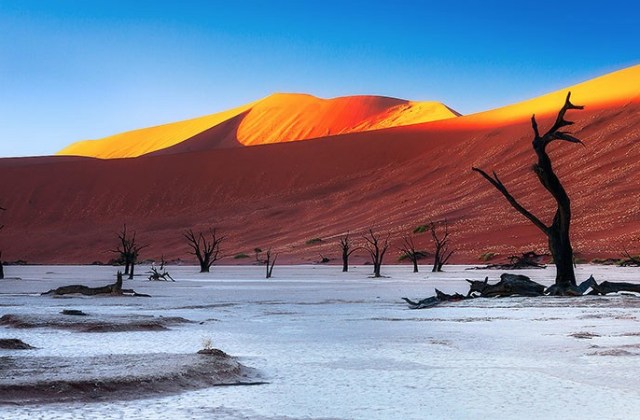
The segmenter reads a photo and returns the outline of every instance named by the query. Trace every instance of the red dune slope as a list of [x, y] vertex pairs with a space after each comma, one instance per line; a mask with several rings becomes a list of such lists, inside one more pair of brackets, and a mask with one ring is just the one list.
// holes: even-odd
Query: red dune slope
[[68, 155], [103, 158], [137, 157], [148, 153], [176, 153], [213, 148], [248, 146], [302, 140], [344, 133], [360, 132], [451, 118], [459, 115], [439, 102], [414, 102], [393, 98], [374, 96], [353, 96], [325, 99], [303, 94], [275, 94], [260, 100], [231, 110], [194, 119], [121, 133], [103, 139], [77, 142], [61, 150], [57, 155]]
[[[485, 181], [470, 170], [471, 166], [497, 171], [504, 183], [524, 205], [545, 221], [552, 217], [554, 204], [532, 175], [531, 127], [528, 116], [513, 122], [474, 121], [477, 115], [425, 124], [341, 135], [336, 138], [242, 148], [214, 149], [127, 159], [101, 160], [86, 158], [55, 157], [0, 160], [0, 177], [14, 181], [0, 184], [1, 204], [7, 208], [1, 219], [6, 226], [0, 237], [4, 260], [23, 259], [32, 262], [85, 263], [110, 260], [116, 232], [124, 222], [137, 231], [140, 242], [149, 243], [141, 258], [181, 258], [192, 262], [180, 233], [188, 228], [202, 229], [213, 223], [229, 238], [225, 248], [227, 255], [271, 247], [282, 253], [278, 261], [293, 263], [316, 261], [323, 255], [338, 261], [337, 237], [349, 230], [355, 238], [371, 227], [379, 231], [392, 230], [395, 240], [426, 221], [449, 219], [455, 262], [477, 262], [480, 254], [492, 251], [504, 256], [533, 249], [544, 251], [545, 238], [517, 212]], [[640, 106], [634, 83], [628, 96], [615, 101], [590, 102], [574, 92], [573, 102], [587, 106], [584, 111], [569, 111], [568, 118], [577, 122], [571, 129], [586, 146], [556, 142], [548, 148], [555, 167], [572, 199], [574, 219], [572, 230], [575, 251], [583, 258], [618, 256], [622, 248], [640, 252]], [[420, 248], [430, 249], [430, 238], [424, 234], [416, 237]], [[541, 130], [552, 123], [553, 115], [540, 116]], [[397, 259], [395, 248], [389, 252], [389, 264]], [[316, 236], [324, 241], [313, 245], [305, 243]], [[227, 263], [248, 261], [226, 258]], [[364, 262], [362, 253], [353, 262]]]

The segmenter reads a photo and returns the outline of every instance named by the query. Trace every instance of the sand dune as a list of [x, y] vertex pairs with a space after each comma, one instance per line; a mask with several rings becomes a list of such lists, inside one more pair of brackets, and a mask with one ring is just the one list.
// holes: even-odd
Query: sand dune
[[[370, 227], [392, 231], [397, 238], [425, 221], [449, 219], [458, 262], [476, 262], [482, 252], [495, 252], [503, 256], [532, 249], [543, 251], [546, 246], [544, 237], [515, 211], [487, 183], [469, 169], [474, 166], [497, 171], [512, 193], [544, 221], [553, 215], [552, 203], [529, 169], [534, 160], [531, 144], [530, 108], [522, 107], [523, 117], [511, 122], [492, 122], [481, 114], [407, 126], [339, 135], [326, 139], [248, 147], [220, 148], [207, 146], [205, 135], [181, 153], [167, 153], [131, 159], [100, 160], [85, 158], [55, 157], [0, 160], [0, 176], [14, 181], [0, 185], [1, 204], [9, 209], [1, 216], [6, 226], [0, 238], [4, 260], [24, 259], [33, 262], [87, 262], [109, 260], [116, 232], [124, 222], [138, 231], [139, 240], [150, 245], [141, 257], [192, 260], [180, 233], [187, 228], [201, 229], [213, 223], [228, 235], [225, 263], [247, 263], [231, 257], [238, 252], [252, 253], [254, 247], [279, 249], [281, 262], [313, 262], [322, 256], [338, 259], [337, 237], [349, 229], [356, 237]], [[574, 205], [573, 246], [580, 257], [618, 256], [623, 248], [640, 251], [640, 184], [640, 129], [639, 66], [595, 80], [598, 88], [624, 74], [629, 94], [605, 88], [611, 94], [605, 97], [574, 89], [573, 102], [587, 106], [584, 111], [571, 111], [567, 117], [577, 123], [570, 128], [586, 145], [554, 144], [548, 149]], [[551, 124], [553, 116], [539, 111], [541, 130]], [[431, 247], [427, 234], [416, 237], [419, 247]], [[309, 246], [306, 241], [318, 237], [323, 241]], [[362, 263], [366, 257], [360, 252], [353, 261]], [[553, 109], [562, 106], [564, 90]], [[395, 261], [395, 251], [391, 251], [389, 262]]]
[[77, 142], [61, 150], [56, 154], [104, 158], [136, 157], [153, 152], [174, 153], [211, 148], [258, 145], [309, 139], [344, 133], [358, 132], [456, 117], [456, 112], [437, 102], [414, 102], [392, 98], [373, 96], [352, 96], [329, 99], [323, 99], [303, 94], [275, 94], [258, 101], [227, 111], [189, 120], [117, 134], [103, 139]]

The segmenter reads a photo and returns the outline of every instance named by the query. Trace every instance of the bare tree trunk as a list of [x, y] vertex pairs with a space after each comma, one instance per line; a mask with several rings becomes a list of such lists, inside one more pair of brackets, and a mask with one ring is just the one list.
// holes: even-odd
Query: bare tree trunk
[[4, 279], [4, 267], [2, 259], [2, 253], [0, 250], [0, 279]]
[[343, 263], [342, 272], [348, 272], [349, 258], [352, 253], [356, 251], [360, 247], [352, 248], [352, 244], [350, 238], [349, 232], [348, 231], [344, 237], [340, 238], [340, 245], [342, 253], [342, 259]]
[[126, 258], [125, 261], [125, 269], [124, 273], [125, 275], [129, 275], [130, 269], [130, 262], [128, 258]]
[[550, 235], [549, 240], [549, 248], [553, 258], [556, 269], [556, 273], [555, 284], [563, 290], [567, 290], [577, 285], [574, 268], [573, 253], [567, 230], [566, 234]]
[[414, 273], [418, 273], [419, 272], [418, 267], [418, 265], [417, 258], [414, 258], [412, 262], [413, 262], [413, 271]]
[[135, 263], [136, 262], [132, 261], [130, 266], [130, 270], [128, 279], [130, 280], [133, 279], [134, 275], [134, 271]]
[[374, 263], [374, 277], [377, 278], [381, 277], [381, 264], [378, 263]]
[[200, 265], [200, 272], [202, 273], [206, 273], [210, 272], [210, 267], [211, 265], [208, 258], [205, 258], [199, 261]]

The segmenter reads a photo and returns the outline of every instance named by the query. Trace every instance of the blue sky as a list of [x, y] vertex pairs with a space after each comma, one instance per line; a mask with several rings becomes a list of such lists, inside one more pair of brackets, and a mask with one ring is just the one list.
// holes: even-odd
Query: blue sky
[[502, 1], [308, 1], [160, 1], [0, 0], [0, 156], [50, 155], [71, 142], [212, 113], [261, 98], [273, 92], [306, 92], [325, 98], [354, 94], [375, 94], [419, 100], [438, 100], [465, 114], [520, 101], [640, 62], [638, 18], [640, 8], [631, 1], [546, 1], [526, 2]]

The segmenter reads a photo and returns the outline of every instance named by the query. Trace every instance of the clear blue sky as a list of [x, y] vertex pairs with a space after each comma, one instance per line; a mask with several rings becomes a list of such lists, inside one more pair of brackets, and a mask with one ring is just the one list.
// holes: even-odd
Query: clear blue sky
[[633, 0], [581, 1], [438, 1], [264, 1], [28, 0], [0, 0], [0, 156], [49, 155], [72, 142], [216, 112], [277, 92], [304, 92], [326, 97], [356, 94], [375, 94], [419, 100], [438, 100], [465, 114], [504, 105], [551, 91], [640, 62], [639, 6]]

